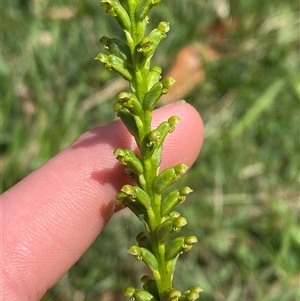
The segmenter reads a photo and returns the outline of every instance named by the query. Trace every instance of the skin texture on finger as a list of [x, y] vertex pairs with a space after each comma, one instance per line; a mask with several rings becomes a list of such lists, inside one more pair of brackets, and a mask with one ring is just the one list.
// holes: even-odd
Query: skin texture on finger
[[[74, 264], [97, 237], [112, 215], [115, 208], [115, 196], [122, 185], [129, 181], [124, 171], [124, 167], [118, 162], [113, 154], [114, 149], [118, 147], [126, 147], [135, 149], [135, 143], [123, 124], [118, 120], [105, 126], [93, 129], [84, 134], [70, 146], [28, 176], [1, 196], [2, 212], [2, 290], [0, 300], [39, 300], [46, 291]], [[190, 166], [198, 156], [203, 140], [203, 125], [201, 119], [196, 110], [185, 102], [155, 110], [153, 121], [156, 125], [174, 115], [178, 115], [181, 120], [174, 132], [167, 136], [164, 146], [162, 168], [182, 162]]]

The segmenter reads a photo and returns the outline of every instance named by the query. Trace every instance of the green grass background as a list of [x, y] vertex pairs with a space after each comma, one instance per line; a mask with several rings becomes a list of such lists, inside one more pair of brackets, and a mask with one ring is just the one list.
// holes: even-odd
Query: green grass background
[[[299, 286], [300, 275], [299, 182], [300, 87], [299, 72], [299, 2], [295, 0], [238, 1], [164, 0], [159, 9], [154, 11], [151, 18], [155, 25], [158, 20], [169, 20], [172, 29], [157, 54], [156, 61], [167, 70], [179, 49], [192, 41], [206, 43], [213, 42], [205, 32], [222, 15], [216, 7], [229, 8], [227, 17], [239, 19], [239, 25], [215, 45], [224, 55], [219, 59], [205, 65], [206, 79], [185, 98], [200, 111], [206, 127], [206, 137], [201, 154], [190, 172], [180, 183], [193, 187], [194, 192], [184, 206], [179, 209], [189, 222], [183, 232], [197, 235], [199, 242], [192, 251], [182, 256], [175, 278], [175, 285], [183, 289], [198, 284], [204, 289], [200, 300], [229, 301], [239, 300], [256, 301], [295, 301], [300, 299]], [[82, 133], [92, 127], [104, 124], [115, 118], [112, 108], [114, 97], [106, 96], [102, 102], [97, 97], [103, 89], [111, 90], [117, 77], [92, 59], [102, 50], [98, 42], [101, 36], [121, 36], [119, 26], [99, 8], [99, 0], [50, 1], [44, 0], [11, 0], [1, 4], [1, 39], [2, 59], [0, 67], [1, 83], [1, 192], [6, 190], [69, 144]], [[42, 301], [94, 300], [115, 301], [126, 285], [138, 285], [144, 268], [125, 252], [135, 240], [135, 234], [144, 227], [129, 214], [117, 214], [91, 247], [54, 288], [47, 292]], [[75, 11], [68, 19], [50, 17], [54, 7], [60, 10], [66, 6]], [[100, 103], [89, 107], [91, 97]]]

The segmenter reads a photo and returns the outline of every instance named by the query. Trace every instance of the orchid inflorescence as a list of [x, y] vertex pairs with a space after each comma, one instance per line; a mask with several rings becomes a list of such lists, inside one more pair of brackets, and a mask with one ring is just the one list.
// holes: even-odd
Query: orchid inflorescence
[[181, 163], [160, 171], [163, 143], [167, 135], [173, 132], [180, 119], [176, 116], [172, 116], [152, 130], [152, 113], [160, 97], [168, 92], [175, 80], [171, 77], [161, 78], [162, 69], [158, 66], [150, 66], [151, 59], [160, 42], [164, 39], [170, 28], [169, 23], [164, 21], [160, 22], [156, 28], [146, 35], [146, 29], [149, 22], [149, 12], [151, 8], [159, 4], [160, 0], [102, 0], [101, 5], [105, 8], [107, 13], [115, 18], [125, 33], [126, 42], [113, 38], [103, 37], [99, 40], [109, 54], [99, 53], [95, 59], [103, 63], [106, 68], [116, 72], [129, 82], [130, 92], [122, 92], [118, 94], [114, 109], [134, 138], [139, 150], [139, 155], [130, 149], [116, 148], [114, 153], [119, 162], [126, 166], [125, 170], [136, 185], [125, 184], [115, 198], [122, 205], [129, 208], [145, 224], [145, 231], [138, 234], [136, 238], [137, 244], [130, 247], [128, 253], [145, 263], [152, 272], [152, 277], [145, 275], [141, 278], [143, 289], [128, 287], [123, 293], [133, 301], [190, 301], [198, 299], [201, 290], [199, 286], [183, 292], [174, 288], [172, 284], [175, 267], [179, 255], [190, 250], [197, 241], [196, 236], [181, 236], [173, 237], [188, 223], [186, 219], [173, 209], [177, 205], [185, 201], [187, 195], [192, 192], [192, 188], [186, 187], [169, 192], [165, 191], [173, 182], [181, 178], [187, 171], [188, 167]]

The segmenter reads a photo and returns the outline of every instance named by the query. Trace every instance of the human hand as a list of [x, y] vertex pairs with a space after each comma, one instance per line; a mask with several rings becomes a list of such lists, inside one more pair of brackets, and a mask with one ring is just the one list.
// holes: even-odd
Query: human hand
[[[39, 300], [47, 290], [55, 284], [80, 257], [100, 233], [114, 212], [115, 208], [115, 196], [123, 184], [128, 183], [128, 176], [122, 171], [123, 168], [112, 153], [116, 147], [135, 148], [135, 143], [123, 124], [119, 120], [101, 127], [95, 128], [84, 134], [70, 146], [21, 181], [1, 196], [2, 214], [1, 254], [2, 258], [1, 273], [2, 283], [0, 299], [4, 301], [16, 300]], [[190, 166], [196, 159], [201, 147], [203, 139], [203, 124], [196, 110], [186, 103], [180, 103], [159, 109], [154, 112], [153, 121], [155, 125], [175, 114], [180, 117], [181, 121], [176, 127], [175, 132], [167, 136], [164, 146], [165, 150], [162, 157], [162, 169], [180, 162]]]

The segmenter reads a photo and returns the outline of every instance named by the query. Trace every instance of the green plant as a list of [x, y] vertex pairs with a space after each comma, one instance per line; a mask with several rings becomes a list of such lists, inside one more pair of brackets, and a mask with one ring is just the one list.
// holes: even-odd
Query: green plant
[[137, 235], [137, 244], [130, 247], [128, 252], [146, 264], [152, 272], [152, 277], [145, 275], [141, 278], [144, 290], [129, 287], [125, 290], [124, 294], [134, 300], [148, 301], [194, 300], [198, 299], [201, 288], [195, 287], [183, 293], [173, 287], [172, 281], [176, 263], [180, 254], [191, 249], [198, 239], [194, 236], [182, 236], [172, 237], [187, 224], [187, 220], [172, 208], [185, 201], [187, 195], [193, 191], [188, 186], [166, 193], [166, 188], [185, 174], [188, 168], [184, 163], [160, 171], [161, 157], [164, 139], [169, 133], [173, 132], [180, 119], [176, 116], [171, 116], [168, 120], [163, 122], [155, 129], [151, 130], [152, 112], [157, 102], [162, 95], [167, 93], [174, 82], [172, 77], [161, 78], [162, 69], [158, 66], [151, 66], [151, 59], [160, 42], [164, 39], [170, 28], [168, 23], [164, 21], [160, 22], [157, 27], [147, 34], [146, 29], [149, 22], [149, 11], [161, 1], [159, 0], [102, 0], [102, 6], [106, 8], [106, 12], [115, 17], [125, 34], [127, 43], [115, 38], [102, 37], [100, 41], [108, 51], [109, 55], [101, 53], [96, 57], [107, 69], [115, 71], [128, 81], [130, 86], [130, 92], [122, 92], [118, 94], [118, 99], [113, 108], [133, 136], [139, 149], [139, 154], [127, 149], [118, 148], [113, 152], [122, 165], [126, 165], [126, 172], [136, 185], [124, 185], [116, 197], [120, 204], [131, 209], [144, 224], [146, 230]]
[[[200, 156], [191, 169], [178, 184], [191, 185], [194, 191], [188, 198], [189, 205], [180, 207], [180, 211], [188, 221], [182, 232], [195, 234], [201, 243], [178, 261], [174, 281], [186, 289], [195, 278], [204, 290], [200, 300], [294, 301], [299, 299], [299, 203], [299, 99], [300, 95], [298, 47], [299, 1], [224, 1], [230, 7], [228, 20], [238, 20], [238, 26], [217, 45], [228, 52], [217, 61], [206, 65], [206, 80], [184, 98], [201, 113], [205, 126], [206, 138]], [[107, 36], [115, 36], [114, 18], [105, 18], [105, 10], [100, 10], [98, 0], [71, 1], [76, 15], [66, 20], [49, 18], [49, 12], [53, 7], [63, 9], [68, 2], [59, 0], [45, 1], [5, 1], [5, 12], [2, 16], [2, 55], [1, 75], [2, 107], [1, 114], [2, 130], [1, 151], [2, 193], [68, 145], [89, 128], [111, 122], [115, 115], [105, 92], [98, 98], [104, 87], [113, 89], [115, 75], [91, 60], [98, 42], [96, 33], [103, 29]], [[141, 226], [141, 222], [122, 213], [115, 215], [95, 242], [65, 276], [43, 297], [43, 301], [103, 300], [120, 301], [121, 289], [132, 283], [138, 288], [138, 274], [145, 266], [137, 264], [132, 269], [133, 258], [123, 250]], [[162, 2], [151, 13], [151, 21], [167, 18], [172, 27], [171, 34], [161, 43], [154, 59], [161, 62], [160, 53], [168, 53], [163, 58], [164, 72], [168, 70], [176, 53], [191, 41], [209, 43], [213, 38], [204, 34], [216, 19], [215, 1], [171, 0]], [[285, 83], [266, 109], [260, 110], [253, 122], [244, 122], [259, 103], [280, 79]], [[52, 39], [52, 44], [44, 45], [39, 38], [45, 31]], [[27, 112], [28, 103], [23, 101], [25, 94], [35, 110]], [[250, 167], [253, 173], [244, 178], [239, 174]], [[90, 97], [100, 101], [87, 108]], [[232, 133], [239, 123], [243, 124], [237, 133]]]

